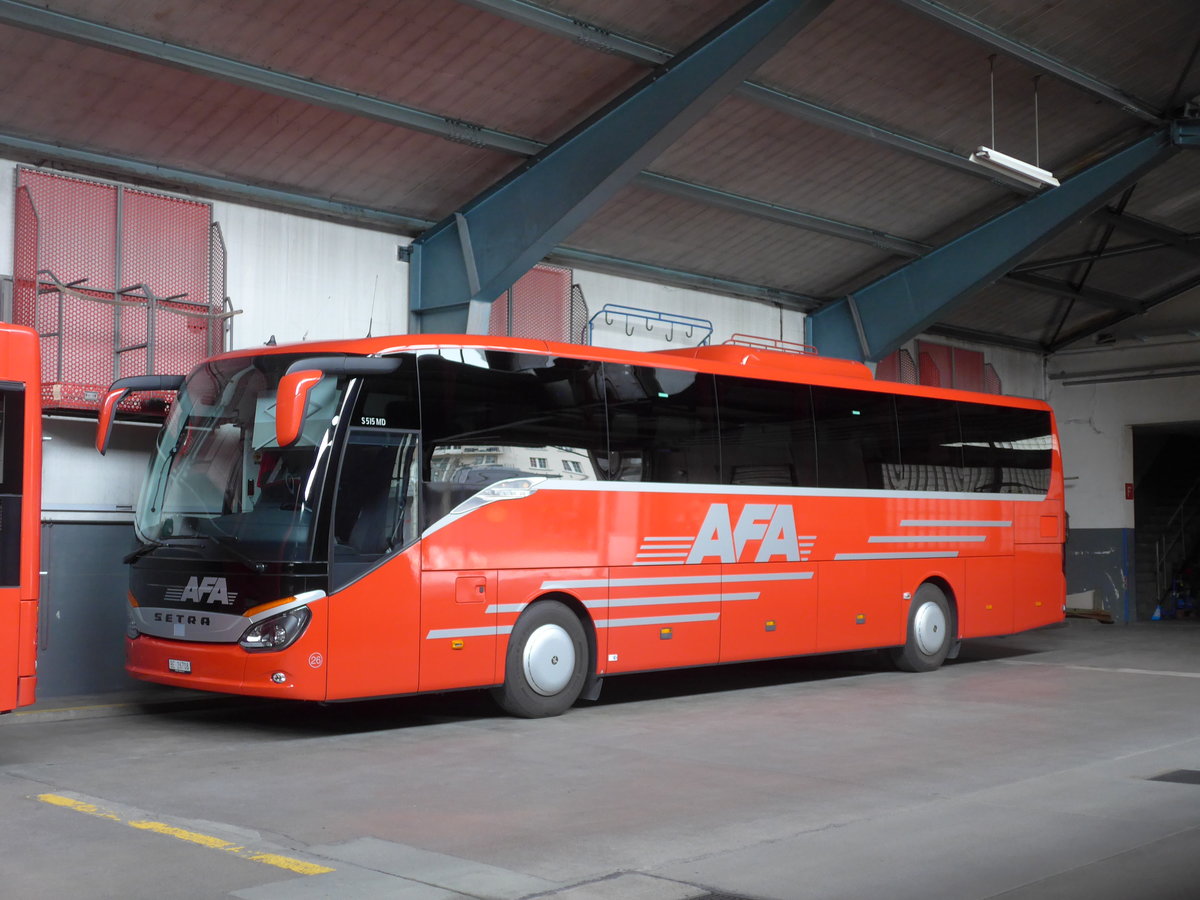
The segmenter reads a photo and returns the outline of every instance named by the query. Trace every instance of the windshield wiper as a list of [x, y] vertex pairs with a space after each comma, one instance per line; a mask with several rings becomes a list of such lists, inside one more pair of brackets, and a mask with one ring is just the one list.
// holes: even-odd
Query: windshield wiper
[[210, 532], [205, 532], [197, 530], [197, 536], [206, 539], [227, 552], [251, 571], [257, 573], [262, 573], [267, 568], [265, 563], [254, 559], [235, 546], [237, 538], [227, 537]]
[[123, 564], [130, 564], [160, 547], [169, 546], [164, 542], [152, 539], [143, 539], [147, 542], [142, 543], [139, 547], [125, 556], [122, 560]]
[[236, 547], [237, 538], [219, 530], [206, 519], [199, 518], [194, 521], [194, 532], [186, 536], [177, 536], [181, 538], [194, 538], [209, 542], [223, 549], [252, 572], [260, 573], [266, 570], [266, 563], [254, 559]]

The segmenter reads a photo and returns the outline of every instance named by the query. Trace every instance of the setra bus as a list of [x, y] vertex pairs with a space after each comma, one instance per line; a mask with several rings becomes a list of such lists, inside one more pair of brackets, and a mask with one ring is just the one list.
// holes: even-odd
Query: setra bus
[[602, 678], [623, 673], [883, 647], [902, 670], [929, 671], [957, 653], [961, 638], [1007, 634], [1059, 621], [1065, 613], [1063, 472], [1051, 410], [1039, 401], [875, 381], [866, 365], [758, 346], [724, 345], [647, 353], [494, 337], [417, 335], [262, 348], [221, 354], [183, 378], [134, 378], [114, 382], [101, 414], [98, 447], [102, 453], [116, 404], [129, 390], [177, 390], [134, 514], [141, 547], [132, 556], [126, 667], [137, 678], [194, 689], [326, 701], [487, 687], [506, 711], [523, 716], [556, 716], [580, 698], [596, 698]]
[[31, 329], [0, 322], [0, 714], [35, 702], [40, 549], [41, 444], [41, 378], [38, 335]]

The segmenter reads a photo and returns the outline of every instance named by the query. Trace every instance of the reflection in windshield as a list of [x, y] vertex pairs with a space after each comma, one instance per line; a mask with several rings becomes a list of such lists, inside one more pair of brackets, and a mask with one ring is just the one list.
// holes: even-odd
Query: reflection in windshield
[[330, 431], [342, 396], [335, 378], [325, 378], [310, 392], [303, 434], [295, 444], [281, 449], [275, 441], [275, 392], [280, 378], [295, 356], [272, 355], [251, 359], [228, 359], [205, 364], [190, 376], [162, 431], [140, 499], [135, 524], [142, 541], [170, 541], [181, 538], [200, 538], [221, 545], [236, 559], [308, 559], [318, 480], [315, 476], [328, 454]]

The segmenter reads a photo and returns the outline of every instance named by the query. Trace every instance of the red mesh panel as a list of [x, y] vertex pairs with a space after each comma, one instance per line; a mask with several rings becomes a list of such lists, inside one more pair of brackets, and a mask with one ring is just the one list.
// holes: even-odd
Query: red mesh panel
[[916, 346], [919, 363], [919, 384], [940, 387], [950, 387], [952, 375], [952, 360], [950, 348], [944, 345], [918, 340]]
[[37, 215], [27, 186], [17, 188], [15, 200], [14, 249], [13, 322], [30, 327], [36, 327], [35, 317], [37, 312], [38, 224]]
[[[151, 373], [182, 373], [223, 347], [220, 314], [224, 298], [224, 264], [222, 247], [219, 293], [211, 269], [211, 205], [24, 167], [18, 167], [14, 263], [14, 319], [37, 329], [42, 336], [44, 399], [49, 407], [94, 410], [108, 384], [118, 377]], [[146, 410], [162, 406], [138, 394], [122, 403], [121, 410]], [[151, 299], [156, 298], [157, 312], [151, 317]]]
[[984, 358], [982, 352], [958, 348], [954, 348], [952, 357], [953, 367], [953, 387], [965, 390], [980, 391], [984, 390]]
[[984, 382], [983, 390], [988, 393], [999, 394], [1003, 394], [1002, 383], [995, 369], [990, 363], [985, 363], [984, 368], [983, 382]]
[[[159, 297], [177, 297], [180, 302], [163, 303], [153, 323], [149, 323], [144, 308], [123, 307], [123, 326], [128, 319], [136, 330], [122, 329], [120, 337], [124, 347], [147, 341], [147, 329], [153, 325], [153, 367], [156, 372], [185, 372], [209, 353], [208, 329], [211, 319], [181, 314], [191, 311], [209, 313], [209, 230], [212, 209], [205, 204], [128, 189], [124, 193], [124, 223], [121, 245], [123, 287], [145, 284]], [[147, 352], [132, 351], [122, 355], [121, 375], [142, 374], [147, 371]]]
[[917, 366], [910, 352], [905, 349], [898, 351], [899, 357], [899, 376], [897, 380], [906, 384], [919, 384], [919, 375]]
[[581, 327], [573, 327], [571, 282], [573, 275], [572, 269], [540, 263], [519, 279], [510, 290], [493, 304], [489, 326], [489, 333], [544, 340], [578, 342], [578, 337], [572, 337], [573, 332], [579, 332]]
[[[209, 245], [208, 300], [210, 308], [215, 312], [225, 312], [227, 255], [222, 233], [218, 223], [213, 222], [210, 227]], [[205, 356], [211, 356], [223, 351], [227, 345], [225, 339], [231, 331], [230, 319], [211, 319], [207, 333], [207, 344]]]
[[899, 357], [900, 351], [896, 351], [880, 360], [876, 365], [875, 376], [876, 380], [899, 381], [900, 367]]

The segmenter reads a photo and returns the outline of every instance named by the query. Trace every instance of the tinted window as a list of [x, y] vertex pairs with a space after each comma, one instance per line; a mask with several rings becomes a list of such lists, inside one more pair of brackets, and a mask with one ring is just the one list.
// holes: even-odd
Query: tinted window
[[612, 477], [627, 480], [706, 484], [719, 483], [721, 470], [720, 449], [713, 379], [711, 375], [670, 369], [608, 364], [604, 369], [609, 418]]
[[899, 464], [895, 415], [892, 394], [813, 386], [812, 391], [817, 443], [817, 482], [818, 486], [858, 489], [867, 488], [882, 489], [887, 483], [884, 466]]
[[398, 371], [390, 375], [364, 379], [352, 416], [351, 427], [368, 427], [413, 430], [420, 429], [420, 420], [415, 356], [405, 355], [400, 357], [400, 367]]
[[23, 489], [23, 464], [24, 394], [20, 388], [12, 389], [0, 385], [0, 585], [18, 585], [20, 572], [21, 496]]
[[963, 402], [959, 407], [966, 477], [972, 486], [967, 489], [982, 492], [1045, 494], [1049, 486], [1052, 444], [1049, 412], [1044, 411], [1010, 408]]
[[810, 392], [807, 385], [771, 382], [717, 375], [716, 382], [720, 414], [723, 484], [809, 486], [816, 484], [816, 455]]
[[426, 488], [425, 522], [435, 521], [463, 500], [492, 483], [509, 478], [530, 476], [588, 481], [604, 476], [608, 465], [600, 363], [522, 354], [461, 350], [427, 354], [418, 359], [424, 439], [422, 470]]
[[350, 429], [344, 449], [333, 519], [333, 563], [335, 587], [343, 585], [384, 555], [413, 543], [418, 537], [417, 496], [417, 432], [370, 427]]
[[898, 490], [962, 491], [970, 489], [963, 479], [963, 459], [958, 416], [958, 404], [952, 401], [898, 395], [894, 398], [897, 416], [900, 464], [885, 467], [887, 488]]

